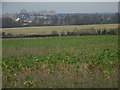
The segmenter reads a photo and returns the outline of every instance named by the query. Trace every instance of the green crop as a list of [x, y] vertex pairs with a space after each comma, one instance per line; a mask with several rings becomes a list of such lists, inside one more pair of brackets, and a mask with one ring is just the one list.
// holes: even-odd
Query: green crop
[[73, 36], [69, 37], [60, 37], [31, 39], [21, 39], [3, 40], [3, 56], [2, 60], [3, 80], [3, 87], [69, 87], [73, 88], [78, 87], [117, 87], [117, 68], [119, 63], [118, 62], [118, 46], [117, 42], [118, 40], [117, 36]]

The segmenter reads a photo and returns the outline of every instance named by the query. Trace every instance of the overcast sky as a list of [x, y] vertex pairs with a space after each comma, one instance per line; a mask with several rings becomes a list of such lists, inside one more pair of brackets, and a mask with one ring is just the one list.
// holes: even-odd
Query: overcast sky
[[99, 13], [103, 12], [101, 13], [108, 12], [118, 12], [118, 3], [116, 2], [2, 2], [2, 9], [3, 13], [13, 13], [20, 12], [21, 9], [26, 9], [28, 11], [33, 11], [48, 10], [54, 10], [58, 13]]

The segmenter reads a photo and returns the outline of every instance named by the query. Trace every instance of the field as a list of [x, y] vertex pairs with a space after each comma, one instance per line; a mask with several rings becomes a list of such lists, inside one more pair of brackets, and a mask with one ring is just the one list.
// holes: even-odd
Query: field
[[[102, 35], [100, 36], [66, 36], [60, 37], [38, 38], [16, 39], [10, 39], [2, 40], [3, 47], [2, 48], [2, 52], [3, 56], [2, 60], [3, 76], [3, 86], [4, 88], [9, 87], [16, 88], [14, 87], [41, 88], [117, 88], [118, 86], [118, 36], [116, 35]], [[51, 28], [54, 26], [49, 26]], [[6, 31], [8, 31], [7, 28]], [[16, 33], [16, 31], [13, 32]]]
[[112, 29], [116, 29], [118, 26], [118, 24], [97, 24], [95, 25], [80, 25], [66, 26], [46, 26], [32, 27], [28, 27], [14, 28], [4, 28], [3, 27], [2, 32], [4, 32], [8, 34], [17, 35], [21, 34], [26, 35], [40, 34], [44, 35], [45, 34], [50, 34], [54, 31], [57, 31], [60, 35], [61, 32], [65, 32], [66, 34], [66, 32], [76, 30], [82, 32], [87, 31], [91, 31], [93, 29], [97, 30], [101, 30], [106, 29], [107, 30]]

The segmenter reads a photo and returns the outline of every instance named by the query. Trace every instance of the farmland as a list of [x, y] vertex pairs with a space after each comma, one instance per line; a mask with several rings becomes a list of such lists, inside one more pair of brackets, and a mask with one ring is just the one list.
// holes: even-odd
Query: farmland
[[21, 34], [25, 35], [29, 35], [42, 34], [42, 35], [46, 34], [50, 34], [54, 31], [57, 31], [59, 35], [61, 32], [65, 32], [66, 34], [66, 32], [76, 30], [82, 32], [87, 31], [85, 30], [91, 31], [91, 29], [100, 30], [107, 29], [105, 30], [116, 29], [118, 26], [118, 24], [97, 24], [95, 25], [74, 25], [70, 26], [72, 25], [64, 26], [46, 26], [32, 27], [28, 27], [14, 28], [4, 28], [3, 27], [2, 32], [4, 32], [8, 34], [17, 35]]
[[[71, 36], [55, 37], [43, 38], [11, 39], [7, 39], [2, 41], [3, 46], [2, 49], [3, 59], [2, 57], [3, 75], [3, 87], [15, 87], [40, 88], [69, 88], [99, 88], [104, 87], [111, 88], [117, 88], [118, 86], [118, 39], [117, 35], [102, 35], [100, 36]], [[51, 25], [50, 28], [52, 27]]]

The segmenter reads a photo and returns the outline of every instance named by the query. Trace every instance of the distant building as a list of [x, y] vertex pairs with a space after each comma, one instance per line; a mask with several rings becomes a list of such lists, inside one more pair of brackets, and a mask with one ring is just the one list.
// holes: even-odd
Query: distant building
[[20, 20], [20, 18], [16, 18], [15, 20], [16, 22]]
[[14, 16], [15, 17], [8, 17], [10, 18], [16, 22], [20, 21], [20, 18], [18, 18]]
[[55, 11], [53, 10], [52, 10], [48, 13], [51, 15], [55, 15]]
[[39, 12], [41, 15], [55, 15], [55, 11], [53, 10], [49, 11], [43, 10]]
[[32, 18], [28, 18], [27, 21], [28, 23], [32, 23], [33, 19]]
[[23, 9], [22, 9], [20, 13], [27, 13], [27, 10]]

